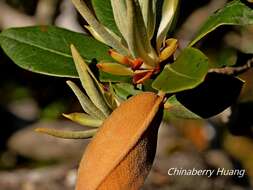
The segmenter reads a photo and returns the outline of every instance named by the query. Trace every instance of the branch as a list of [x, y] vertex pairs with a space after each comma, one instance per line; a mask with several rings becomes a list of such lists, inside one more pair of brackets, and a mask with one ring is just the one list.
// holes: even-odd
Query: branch
[[237, 75], [242, 73], [253, 67], [253, 58], [249, 59], [245, 65], [236, 67], [230, 67], [218, 68], [210, 69], [209, 72], [210, 73], [214, 72], [217, 73], [231, 75]]

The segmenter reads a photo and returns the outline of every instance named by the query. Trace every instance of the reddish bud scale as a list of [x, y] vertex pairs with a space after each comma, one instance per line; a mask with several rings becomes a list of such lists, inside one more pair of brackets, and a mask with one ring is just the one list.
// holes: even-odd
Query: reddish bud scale
[[111, 57], [118, 62], [125, 65], [131, 66], [130, 61], [130, 59], [126, 56], [122, 55], [115, 51], [111, 49], [110, 48], [109, 52], [108, 52]]
[[133, 78], [133, 83], [136, 84], [140, 84], [144, 83], [144, 81], [148, 79], [153, 75], [154, 71], [155, 70], [147, 70], [142, 72], [141, 72], [134, 75]]
[[141, 65], [142, 67], [143, 61], [141, 58], [138, 58], [130, 61], [132, 69], [135, 70], [140, 69]]

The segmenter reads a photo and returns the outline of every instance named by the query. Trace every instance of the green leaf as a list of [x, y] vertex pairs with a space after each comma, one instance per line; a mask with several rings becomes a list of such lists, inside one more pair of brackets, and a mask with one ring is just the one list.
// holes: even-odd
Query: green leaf
[[79, 88], [76, 84], [71, 81], [67, 81], [67, 83], [74, 93], [78, 99], [84, 111], [95, 118], [97, 118], [103, 120], [106, 118], [106, 117], [101, 110], [96, 107], [91, 101]]
[[216, 67], [220, 67], [231, 66], [235, 65], [237, 60], [237, 51], [235, 49], [231, 48], [226, 48], [222, 49], [218, 55], [218, 57]]
[[81, 125], [89, 127], [100, 127], [102, 125], [103, 121], [104, 120], [97, 119], [93, 117], [90, 116], [90, 115], [83, 113], [73, 113], [69, 114], [63, 114], [63, 116]]
[[219, 43], [218, 47], [214, 46], [216, 47], [206, 48], [203, 52], [206, 54], [209, 59], [209, 69], [214, 68], [230, 67], [236, 64], [237, 60], [237, 53], [236, 49], [228, 47], [227, 47], [222, 46], [221, 48]]
[[136, 58], [141, 57], [145, 63], [146, 64], [150, 66], [155, 66], [155, 64], [157, 64], [158, 59], [157, 55], [154, 50], [149, 39], [147, 31], [140, 7], [139, 1], [126, 1], [127, 9], [127, 26], [126, 30], [128, 31], [127, 36], [126, 42], [127, 42], [129, 49], [132, 55]]
[[118, 29], [114, 19], [112, 8], [110, 0], [102, 0], [104, 1], [98, 0], [92, 0], [92, 5], [95, 11], [97, 17], [100, 22], [109, 29], [113, 32], [119, 36], [121, 36], [121, 34]]
[[175, 95], [173, 95], [166, 101], [164, 105], [165, 109], [165, 111], [167, 111], [169, 115], [169, 117], [177, 118], [190, 119], [201, 119], [201, 117], [192, 112], [182, 105], [177, 99]]
[[104, 93], [104, 96], [107, 103], [109, 107], [113, 110], [117, 108], [118, 106], [118, 99], [115, 94], [116, 93], [112, 92], [111, 88], [109, 86], [109, 91]]
[[156, 78], [152, 85], [152, 87], [158, 90], [160, 90], [167, 93], [173, 93], [185, 90], [194, 88], [202, 82], [203, 82], [206, 75], [208, 71], [208, 58], [200, 51], [194, 48], [185, 48], [180, 54], [177, 58], [175, 62], [169, 65], [166, 65], [164, 69], [160, 75]]
[[1, 46], [6, 53], [16, 64], [25, 69], [35, 72], [54, 76], [67, 77], [78, 77], [72, 58], [70, 50], [70, 44], [74, 44], [80, 50], [80, 54], [89, 62], [93, 59], [102, 60], [112, 60], [108, 53], [109, 48], [105, 45], [86, 35], [74, 32], [60, 28], [52, 26], [36, 26], [34, 27], [14, 28], [8, 29], [4, 31], [0, 34], [0, 42]]
[[115, 75], [99, 70], [99, 80], [102, 82], [124, 82], [131, 83], [132, 81], [132, 77], [130, 76], [123, 76]]
[[152, 87], [152, 84], [154, 80], [152, 79], [147, 79], [147, 81], [146, 79], [142, 85], [142, 88], [140, 88], [144, 91], [146, 91], [158, 93], [158, 91]]
[[35, 131], [38, 132], [46, 134], [52, 136], [60, 138], [69, 139], [84, 139], [93, 137], [96, 134], [97, 130], [97, 129], [88, 130], [84, 131], [70, 131], [60, 130], [48, 128], [36, 128]]
[[179, 3], [179, 0], [164, 0], [162, 10], [162, 16], [160, 24], [158, 29], [157, 36], [157, 40], [156, 38], [157, 43], [156, 45], [157, 51], [159, 51], [161, 47], [163, 42], [164, 42], [168, 32], [169, 31], [171, 26], [172, 26], [173, 20], [177, 11]]
[[78, 11], [81, 15], [86, 21], [97, 33], [103, 40], [106, 44], [117, 50], [119, 52], [123, 54], [128, 54], [128, 51], [126, 47], [116, 38], [115, 39], [115, 35], [112, 35], [96, 18], [93, 13], [88, 7], [85, 1], [81, 0], [72, 0], [72, 2]]
[[177, 100], [187, 108], [196, 114], [204, 118], [207, 118], [215, 115], [221, 112], [234, 103], [235, 103], [240, 93], [243, 86], [243, 81], [239, 79], [229, 75], [220, 74], [216, 73], [209, 73], [206, 77], [205, 81], [197, 87], [193, 89], [177, 93], [176, 96]]
[[106, 116], [110, 115], [111, 111], [107, 105], [103, 97], [103, 95], [101, 92], [100, 86], [96, 86], [96, 81], [95, 81], [92, 79], [94, 75], [92, 73], [92, 76], [90, 75], [88, 70], [90, 70], [77, 50], [74, 45], [71, 45], [71, 50], [74, 62], [81, 81], [83, 87], [90, 99], [94, 104], [95, 106], [101, 110], [104, 114]]
[[125, 0], [120, 0], [114, 1], [116, 0], [109, 0], [111, 1], [111, 5], [113, 10], [114, 19], [117, 26], [120, 32], [124, 38], [126, 41], [128, 37], [127, 26], [127, 9]]
[[114, 90], [115, 90], [115, 93], [121, 98], [125, 100], [127, 99], [131, 96], [136, 95], [141, 92], [143, 91], [137, 90], [136, 90], [132, 84], [126, 83], [116, 83], [118, 84], [114, 84], [112, 85]]
[[156, 21], [156, 6], [157, 0], [139, 0], [141, 9], [142, 11], [143, 17], [145, 24], [145, 25], [147, 29], [147, 33], [150, 40], [151, 40], [153, 36], [155, 31]]
[[235, 0], [230, 3], [229, 3], [222, 9], [218, 11], [213, 15], [207, 19], [207, 20], [197, 33], [196, 37], [195, 38], [188, 46], [192, 46], [206, 35], [214, 30], [220, 26], [225, 25], [241, 25], [241, 26], [253, 24], [253, 10], [248, 7], [242, 3], [238, 0]]
[[99, 69], [103, 71], [114, 75], [127, 76], [132, 76], [134, 75], [134, 71], [129, 67], [127, 67], [123, 65], [116, 63], [98, 63], [97, 66]]

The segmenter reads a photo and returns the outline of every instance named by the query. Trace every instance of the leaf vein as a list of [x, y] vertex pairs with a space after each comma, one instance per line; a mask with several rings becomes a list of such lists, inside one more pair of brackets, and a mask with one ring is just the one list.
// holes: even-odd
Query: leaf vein
[[173, 73], [184, 78], [187, 78], [193, 80], [197, 80], [197, 78], [191, 77], [185, 74], [179, 72], [175, 70], [170, 66], [166, 67]]
[[9, 36], [4, 35], [2, 36], [11, 40], [13, 40], [22, 44], [28, 45], [34, 47], [38, 48], [39, 49], [43, 49], [41, 50], [47, 51], [51, 53], [52, 53], [63, 56], [69, 58], [73, 57], [69, 54], [64, 53], [56, 50], [51, 49], [41, 46], [37, 45], [33, 43], [31, 43], [18, 39], [13, 38]]

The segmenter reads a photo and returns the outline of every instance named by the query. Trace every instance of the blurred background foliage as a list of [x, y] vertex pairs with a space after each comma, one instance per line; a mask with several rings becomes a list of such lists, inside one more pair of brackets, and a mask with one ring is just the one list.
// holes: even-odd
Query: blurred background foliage
[[[62, 118], [61, 114], [76, 111], [81, 111], [79, 104], [65, 83], [66, 79], [46, 76], [26, 71], [16, 66], [0, 48], [0, 116], [1, 120], [0, 147], [0, 190], [41, 190], [74, 189], [76, 167], [81, 156], [82, 152], [88, 141], [84, 140], [63, 140], [36, 134], [32, 129], [37, 127], [74, 128], [78, 129], [80, 127]], [[217, 116], [206, 120], [186, 120], [170, 116], [168, 121], [164, 122], [159, 134], [158, 151], [154, 167], [143, 189], [162, 190], [207, 189], [248, 190], [253, 189], [253, 70], [251, 69], [239, 75], [246, 83], [239, 99], [233, 106]], [[81, 18], [75, 11], [69, 0], [0, 0], [0, 30], [10, 27], [20, 26], [52, 24], [82, 32], [87, 32], [82, 27], [85, 22]], [[209, 35], [197, 46], [207, 54], [212, 65], [224, 65], [239, 66], [253, 61], [253, 26], [247, 27], [223, 27]], [[181, 49], [191, 40], [198, 29], [208, 16], [218, 9], [224, 6], [227, 0], [196, 0], [192, 1], [182, 0], [177, 24], [171, 35], [178, 37]], [[235, 176], [214, 176], [210, 178], [203, 176], [167, 176], [167, 170], [172, 167], [185, 168], [209, 168], [246, 169], [246, 174], [242, 179]], [[245, 0], [244, 3], [253, 8], [252, 3]]]

